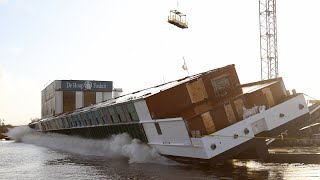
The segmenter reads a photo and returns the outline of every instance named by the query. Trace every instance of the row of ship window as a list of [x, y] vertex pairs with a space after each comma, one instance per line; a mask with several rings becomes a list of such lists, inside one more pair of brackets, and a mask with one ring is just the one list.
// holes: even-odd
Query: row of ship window
[[89, 126], [95, 126], [107, 124], [119, 123], [134, 122], [138, 122], [139, 120], [138, 116], [133, 103], [129, 103], [131, 104], [126, 104], [120, 105], [113, 107], [105, 107], [94, 109], [87, 111], [78, 113], [74, 113], [66, 116], [61, 117], [57, 117], [47, 121], [41, 123], [42, 130], [51, 130], [69, 128]]

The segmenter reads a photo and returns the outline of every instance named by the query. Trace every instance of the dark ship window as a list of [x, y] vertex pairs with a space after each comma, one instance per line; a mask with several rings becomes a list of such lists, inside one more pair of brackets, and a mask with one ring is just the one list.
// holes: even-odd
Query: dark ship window
[[89, 117], [90, 125], [96, 125], [96, 122], [92, 112], [88, 112], [87, 115]]
[[118, 116], [117, 116], [115, 111], [114, 108], [110, 107], [111, 108], [108, 108], [109, 113], [113, 122], [119, 122]]
[[83, 119], [86, 126], [89, 126], [88, 117], [87, 118], [86, 114], [82, 113], [81, 116], [82, 120]]
[[99, 109], [97, 109], [93, 112], [95, 112], [95, 115], [99, 123], [100, 124], [104, 124], [100, 114]]
[[52, 129], [51, 124], [51, 122], [49, 121], [47, 122], [46, 122], [48, 127], [50, 127], [47, 129]]
[[104, 113], [102, 114], [106, 117], [105, 118], [106, 123], [113, 123], [113, 122], [107, 108], [103, 108], [102, 110]]
[[118, 119], [119, 118], [121, 122], [126, 122], [126, 118], [124, 114], [124, 112], [121, 106], [117, 106], [116, 109], [118, 115]]
[[158, 135], [162, 135], [162, 133], [161, 129], [159, 125], [160, 124], [156, 122], [155, 124], [154, 122]]
[[127, 104], [127, 107], [130, 118], [134, 121], [138, 122], [139, 120], [138, 116], [136, 112], [136, 110], [134, 106], [134, 104], [130, 103], [131, 104]]
[[73, 118], [77, 121], [79, 126], [82, 127], [83, 125], [83, 124], [80, 118], [78, 117], [80, 116], [74, 115], [73, 114]]
[[86, 124], [85, 120], [83, 120], [79, 114], [77, 115], [75, 115], [80, 122], [81, 122], [81, 126], [86, 126]]
[[59, 129], [59, 126], [57, 122], [57, 119], [54, 119], [55, 127], [55, 129]]
[[64, 119], [62, 117], [60, 120], [63, 127], [64, 128], [66, 128], [64, 121]]

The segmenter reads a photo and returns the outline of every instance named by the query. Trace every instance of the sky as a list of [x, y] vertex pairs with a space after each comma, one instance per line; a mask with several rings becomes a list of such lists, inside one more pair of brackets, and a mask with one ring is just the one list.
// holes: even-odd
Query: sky
[[[169, 0], [0, 0], [0, 119], [5, 119], [5, 124], [21, 125], [29, 123], [31, 118], [40, 118], [41, 110], [41, 91], [54, 80], [99, 80], [114, 81], [114, 87], [123, 88], [125, 94], [130, 92], [187, 76], [187, 72], [182, 69], [184, 56], [191, 75], [230, 64], [235, 64], [241, 84], [260, 80], [260, 72], [259, 1], [255, 0], [180, 0], [177, 8], [177, 1]], [[287, 89], [294, 89], [320, 100], [320, 88], [317, 74], [319, 63], [320, 21], [319, 0], [277, 0], [277, 11], [279, 75], [283, 78]], [[176, 8], [187, 15], [189, 29], [180, 29], [166, 22], [170, 11]]]

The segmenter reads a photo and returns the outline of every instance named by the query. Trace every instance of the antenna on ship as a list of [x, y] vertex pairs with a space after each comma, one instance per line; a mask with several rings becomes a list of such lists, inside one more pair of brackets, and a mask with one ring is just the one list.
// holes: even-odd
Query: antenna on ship
[[185, 60], [184, 55], [183, 57], [184, 63], [182, 67], [183, 69], [187, 71], [188, 77], [189, 75], [189, 71], [186, 63]]

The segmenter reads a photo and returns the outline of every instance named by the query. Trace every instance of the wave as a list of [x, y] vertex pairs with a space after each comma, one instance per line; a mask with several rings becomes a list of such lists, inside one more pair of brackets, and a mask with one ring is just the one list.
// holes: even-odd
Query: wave
[[128, 158], [129, 163], [151, 163], [172, 164], [176, 164], [176, 163], [162, 156], [153, 148], [143, 143], [137, 139], [133, 139], [126, 133], [111, 136], [110, 138], [98, 140], [94, 139], [88, 139], [75, 136], [70, 136], [54, 133], [46, 133], [38, 132], [32, 129], [27, 126], [20, 126], [9, 130], [9, 131], [6, 135], [11, 138], [18, 142], [26, 143], [58, 150], [85, 155], [105, 156], [111, 158], [119, 158], [124, 157]]

